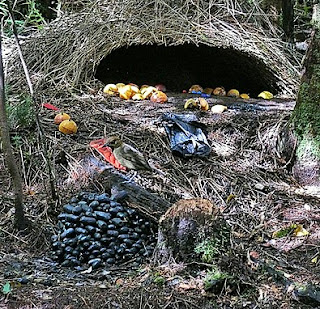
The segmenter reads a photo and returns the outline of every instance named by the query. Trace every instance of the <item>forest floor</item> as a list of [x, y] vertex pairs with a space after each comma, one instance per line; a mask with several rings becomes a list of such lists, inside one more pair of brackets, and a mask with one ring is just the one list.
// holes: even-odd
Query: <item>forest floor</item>
[[[210, 105], [223, 103], [230, 108], [222, 114], [194, 111], [200, 122], [207, 126], [208, 140], [212, 150], [208, 158], [202, 159], [194, 157], [187, 160], [172, 155], [167, 137], [159, 117], [165, 112], [184, 113], [183, 104], [189, 94], [170, 94], [168, 103], [162, 104], [147, 102], [126, 102], [116, 98], [106, 98], [99, 92], [92, 93], [88, 91], [67, 97], [55, 95], [49, 102], [72, 116], [79, 128], [77, 135], [68, 136], [60, 133], [53, 121], [55, 112], [42, 108], [40, 114], [53, 167], [59, 198], [56, 202], [52, 202], [48, 185], [48, 173], [35, 127], [17, 129], [13, 134], [15, 153], [20, 159], [24, 177], [25, 209], [31, 227], [24, 233], [19, 233], [12, 227], [14, 218], [12, 185], [4, 164], [3, 154], [0, 153], [0, 285], [0, 308], [189, 308], [308, 308], [320, 305], [300, 289], [307, 284], [319, 285], [320, 275], [318, 258], [320, 237], [318, 197], [309, 194], [295, 182], [290, 170], [291, 157], [282, 158], [279, 151], [279, 130], [286, 125], [295, 103], [288, 100], [262, 101], [251, 99], [247, 101], [229, 98], [208, 98]], [[100, 172], [87, 169], [84, 158], [95, 158], [102, 167], [111, 167], [89, 145], [90, 141], [101, 138], [112, 133], [120, 134], [126, 142], [140, 149], [164, 175], [141, 172], [135, 180], [139, 185], [171, 203], [183, 198], [201, 197], [212, 201], [220, 210], [221, 214], [231, 228], [230, 241], [227, 256], [217, 254], [214, 258], [214, 266], [201, 263], [168, 262], [163, 265], [148, 261], [136, 268], [129, 265], [89, 271], [61, 267], [51, 259], [51, 236], [56, 233], [57, 215], [61, 212], [63, 204], [80, 191], [104, 192]], [[215, 266], [228, 275], [218, 291], [207, 288], [208, 274]], [[273, 232], [290, 227], [291, 223], [300, 224], [309, 232], [308, 236], [297, 237], [292, 233], [276, 239]]]

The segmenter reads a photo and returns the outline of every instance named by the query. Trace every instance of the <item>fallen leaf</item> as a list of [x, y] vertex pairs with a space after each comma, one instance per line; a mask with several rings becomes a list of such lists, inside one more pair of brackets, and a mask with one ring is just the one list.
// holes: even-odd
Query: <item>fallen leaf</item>
[[43, 103], [42, 106], [46, 108], [52, 110], [57, 111], [60, 109], [55, 106], [49, 103]]
[[268, 100], [269, 100], [273, 98], [273, 94], [271, 92], [267, 91], [264, 91], [262, 92], [257, 96], [262, 98]]
[[14, 281], [12, 282], [11, 283], [12, 287], [15, 288], [21, 288], [22, 284], [20, 282]]
[[196, 107], [197, 105], [197, 100], [192, 98], [190, 99], [189, 99], [185, 102], [184, 107], [184, 109], [186, 109], [190, 107], [188, 106], [192, 107]]
[[259, 253], [255, 251], [252, 251], [249, 253], [250, 257], [251, 257], [255, 259], [258, 259], [259, 257]]
[[271, 239], [268, 243], [270, 246], [280, 251], [285, 252], [289, 252], [289, 251], [299, 247], [300, 246], [305, 242], [306, 238], [301, 238], [295, 237], [290, 240], [286, 238], [276, 239]]
[[185, 290], [196, 289], [197, 287], [192, 283], [188, 283], [190, 284], [186, 283], [180, 283], [178, 287], [179, 288]]
[[297, 237], [306, 236], [310, 234], [304, 227], [303, 229], [303, 225], [299, 224], [295, 229], [293, 233], [295, 237], [296, 236]]
[[115, 283], [118, 287], [119, 286], [123, 285], [124, 281], [123, 279], [119, 278], [117, 279], [116, 279]]
[[290, 226], [283, 228], [274, 232], [273, 231], [272, 238], [282, 238], [287, 236], [292, 235], [292, 233], [297, 227], [297, 225], [295, 224], [291, 224]]
[[310, 261], [315, 264], [318, 262], [318, 256], [315, 257]]
[[226, 202], [227, 203], [229, 202], [236, 197], [234, 194], [231, 194], [227, 197]]

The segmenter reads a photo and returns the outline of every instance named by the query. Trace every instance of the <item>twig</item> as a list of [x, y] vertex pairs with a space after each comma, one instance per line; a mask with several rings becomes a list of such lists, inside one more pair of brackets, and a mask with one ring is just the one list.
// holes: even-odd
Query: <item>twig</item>
[[15, 20], [10, 3], [11, 2], [7, 1], [7, 5], [12, 22], [13, 32], [17, 46], [18, 53], [22, 64], [27, 82], [29, 89], [32, 101], [35, 107], [35, 117], [37, 125], [40, 141], [42, 145], [42, 149], [46, 163], [49, 175], [49, 181], [51, 189], [51, 195], [53, 200], [57, 200], [58, 198], [56, 189], [55, 184], [54, 176], [52, 168], [47, 149], [47, 144], [43, 128], [39, 118], [39, 105], [36, 104], [36, 98], [34, 92], [33, 86], [31, 81], [30, 76], [21, 48], [18, 36], [17, 28], [16, 27]]
[[1, 231], [13, 237], [19, 241], [24, 242], [22, 243], [27, 244], [29, 243], [25, 241], [13, 234], [9, 232], [4, 229], [1, 229]]

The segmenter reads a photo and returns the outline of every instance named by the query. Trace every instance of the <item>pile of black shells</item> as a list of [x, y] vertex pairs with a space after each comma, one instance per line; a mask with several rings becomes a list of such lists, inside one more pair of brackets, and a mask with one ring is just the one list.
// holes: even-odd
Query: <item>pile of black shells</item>
[[152, 255], [156, 241], [155, 237], [156, 233], [156, 224], [146, 218], [136, 210], [122, 205], [118, 202], [111, 199], [106, 193], [101, 194], [82, 192], [77, 196], [72, 198], [69, 203], [63, 206], [64, 212], [58, 216], [58, 233], [52, 237], [53, 258], [64, 266], [81, 268], [86, 263], [94, 269], [103, 266], [107, 267], [128, 262], [137, 265], [141, 264], [144, 260]]

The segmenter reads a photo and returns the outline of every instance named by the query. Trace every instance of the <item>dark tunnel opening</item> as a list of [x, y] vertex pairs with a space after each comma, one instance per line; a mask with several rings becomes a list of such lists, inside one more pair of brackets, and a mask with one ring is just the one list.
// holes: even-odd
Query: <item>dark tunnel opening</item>
[[192, 44], [186, 44], [177, 46], [138, 45], [120, 48], [105, 57], [100, 63], [94, 76], [105, 84], [122, 82], [125, 83], [134, 83], [140, 86], [143, 84], [154, 85], [158, 83], [164, 83], [169, 91], [178, 92], [189, 89], [191, 85], [198, 84], [205, 88], [206, 87], [214, 88], [219, 86], [223, 86], [228, 90], [232, 88], [236, 88], [242, 93], [249, 93], [253, 98], [262, 91], [266, 90], [276, 93], [279, 91], [276, 78], [262, 61], [246, 54], [230, 49], [215, 48], [204, 45], [196, 46]]

